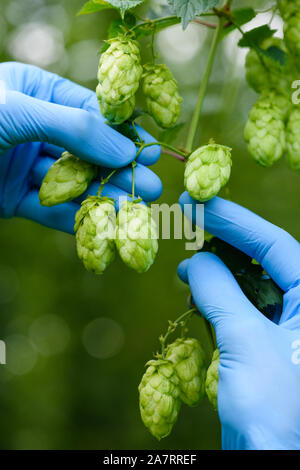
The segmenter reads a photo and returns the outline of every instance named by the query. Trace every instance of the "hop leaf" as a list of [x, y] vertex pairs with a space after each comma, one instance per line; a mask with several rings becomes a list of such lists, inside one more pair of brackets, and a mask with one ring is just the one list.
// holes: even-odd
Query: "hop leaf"
[[84, 193], [93, 179], [97, 176], [97, 167], [74, 156], [67, 152], [63, 153], [61, 158], [56, 161], [49, 170], [42, 183], [39, 194], [39, 197], [41, 205], [49, 207], [66, 202], [70, 201]]
[[171, 362], [163, 360], [153, 360], [147, 363], [148, 367], [139, 386], [139, 391], [140, 411], [142, 420], [153, 436], [160, 440], [170, 434], [174, 425], [177, 420], [181, 405], [181, 401], [179, 397], [179, 390], [177, 384], [178, 380], [174, 370], [174, 366]]
[[190, 155], [185, 168], [184, 181], [186, 189], [193, 198], [203, 202], [208, 200], [217, 195], [220, 190], [228, 181], [230, 177], [232, 161], [231, 160], [231, 148], [211, 142], [207, 145], [199, 148]]
[[166, 351], [166, 359], [174, 364], [175, 371], [179, 379], [180, 400], [187, 405], [192, 407], [197, 406], [205, 395], [205, 381], [206, 375], [205, 354], [200, 344], [196, 339], [190, 338], [178, 338], [175, 342], [169, 345]]
[[148, 113], [152, 116], [158, 125], [164, 128], [169, 128], [175, 126], [180, 116], [182, 99], [179, 94], [177, 83], [169, 69], [164, 65], [146, 65], [145, 70], [143, 87], [143, 91], [146, 98], [146, 105]]
[[81, 259], [86, 269], [97, 274], [102, 274], [114, 259], [115, 255], [116, 212], [113, 200], [106, 198], [102, 198], [95, 196], [89, 196], [82, 204], [80, 210], [76, 213], [75, 225], [74, 229], [76, 233], [76, 240], [78, 257]]
[[262, 94], [250, 112], [248, 121], [245, 128], [244, 135], [245, 139], [248, 144], [248, 150], [252, 157], [261, 165], [268, 167], [274, 164], [277, 160], [281, 158], [285, 150], [285, 120], [287, 116], [287, 111], [289, 107], [287, 99], [275, 92], [268, 92]]
[[286, 130], [287, 153], [287, 157], [289, 165], [293, 170], [300, 170], [300, 111], [298, 108], [294, 108], [294, 109], [290, 115], [287, 125]]
[[176, 14], [178, 16], [182, 18], [182, 25], [184, 30], [188, 26], [189, 22], [193, 20], [196, 16], [208, 11], [218, 4], [218, 0], [168, 0], [168, 3], [172, 8]]
[[[291, 86], [294, 71], [290, 60], [285, 65], [281, 65], [270, 58], [261, 54], [259, 55], [255, 49], [250, 49], [246, 58], [246, 78], [248, 83], [256, 92], [260, 93], [267, 89], [271, 88], [276, 90], [281, 93], [288, 95], [290, 94]], [[272, 37], [264, 41], [259, 48], [263, 51], [267, 51], [272, 48], [276, 48], [286, 54], [286, 48], [283, 41], [278, 38]]]
[[118, 214], [117, 221], [116, 245], [121, 258], [126, 265], [140, 273], [146, 272], [150, 268], [154, 261], [158, 250], [157, 232], [157, 228], [155, 223], [151, 216], [151, 211], [147, 206], [127, 201], [124, 201]]
[[217, 404], [218, 384], [219, 376], [218, 372], [218, 368], [220, 361], [220, 356], [219, 351], [220, 350], [216, 349], [213, 354], [212, 361], [207, 371], [206, 384], [205, 383], [206, 393], [207, 395], [209, 400], [213, 406], [216, 411], [218, 407]]
[[134, 110], [135, 106], [135, 97], [133, 96], [118, 106], [114, 106], [107, 103], [102, 99], [99, 84], [96, 91], [102, 116], [112, 125], [118, 125], [122, 123], [130, 118]]
[[138, 88], [142, 74], [142, 70], [140, 52], [138, 42], [120, 35], [116, 38], [108, 40], [109, 48], [101, 55], [98, 73], [98, 77], [99, 85], [97, 91], [100, 98], [106, 103], [113, 106], [118, 106], [125, 102], [134, 96]]

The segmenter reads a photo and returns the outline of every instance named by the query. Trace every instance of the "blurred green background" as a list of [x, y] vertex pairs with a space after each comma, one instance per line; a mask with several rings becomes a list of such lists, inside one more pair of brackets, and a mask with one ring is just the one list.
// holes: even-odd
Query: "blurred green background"
[[[26, 220], [0, 220], [0, 244], [1, 248], [0, 271], [0, 338], [7, 342], [7, 366], [0, 366], [0, 449], [220, 449], [220, 428], [218, 418], [206, 400], [196, 409], [183, 408], [172, 435], [160, 443], [156, 442], [144, 427], [139, 417], [137, 387], [146, 363], [158, 347], [157, 337], [165, 330], [169, 318], [173, 319], [186, 310], [187, 288], [176, 278], [177, 263], [193, 253], [185, 251], [183, 240], [160, 241], [160, 252], [155, 264], [147, 274], [141, 276], [129, 271], [118, 259], [103, 277], [96, 277], [84, 271], [75, 254], [74, 239], [70, 236], [47, 229]], [[216, 141], [233, 147], [233, 175], [224, 195], [256, 212], [291, 232], [296, 238], [300, 238], [299, 207], [299, 175], [289, 170], [283, 160], [267, 171], [256, 165], [247, 153], [242, 137], [244, 123], [255, 95], [246, 85], [244, 75], [244, 51], [236, 47], [239, 34], [230, 35], [219, 50], [215, 65], [198, 137], [203, 143], [213, 136]], [[110, 12], [76, 18], [76, 13], [83, 4], [81, 0], [0, 0], [0, 61], [13, 60], [35, 64], [65, 76], [87, 87], [95, 89], [98, 54], [110, 21], [117, 16]], [[157, 39], [156, 46], [162, 60], [168, 64], [178, 79], [184, 100], [183, 121], [188, 119], [195, 103], [198, 88], [204, 69], [211, 32], [194, 23], [183, 33], [179, 25], [162, 32]], [[167, 155], [154, 167], [165, 185], [161, 201], [174, 204], [183, 190], [183, 165]], [[236, 6], [249, 5], [264, 9], [268, 1], [234, 1]], [[270, 22], [270, 13], [261, 13], [250, 27]], [[200, 319], [194, 319], [191, 328], [192, 335], [200, 337]], [[141, 123], [157, 137], [158, 131], [149, 118]], [[275, 16], [273, 25], [281, 36], [281, 20]], [[146, 61], [150, 52], [145, 39], [142, 51]], [[151, 1], [151, 8], [159, 8], [160, 1]]]

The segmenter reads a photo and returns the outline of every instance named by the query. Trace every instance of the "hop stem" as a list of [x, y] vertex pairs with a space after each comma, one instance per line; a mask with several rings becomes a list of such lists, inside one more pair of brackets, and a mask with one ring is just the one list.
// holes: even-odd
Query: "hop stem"
[[97, 196], [100, 197], [101, 197], [102, 192], [104, 187], [106, 183], [108, 183], [111, 177], [115, 174], [116, 170], [113, 170], [107, 177], [103, 179], [102, 177], [101, 181], [101, 185], [100, 185], [98, 190], [97, 192]]
[[132, 198], [133, 202], [135, 198], [135, 168], [137, 164], [136, 161], [133, 161], [132, 164]]
[[197, 310], [193, 308], [178, 317], [174, 322], [172, 321], [169, 322], [169, 326], [167, 331], [165, 335], [160, 337], [161, 347], [161, 354], [164, 360], [165, 358], [165, 352], [167, 341], [169, 337], [176, 329], [179, 325], [183, 326], [183, 328]]
[[192, 152], [194, 142], [198, 126], [205, 97], [209, 80], [211, 73], [217, 48], [219, 41], [219, 37], [223, 22], [221, 18], [219, 18], [217, 27], [214, 34], [213, 42], [212, 42], [208, 60], [204, 76], [200, 87], [197, 104], [192, 119], [187, 139], [186, 146], [187, 151], [190, 153]]

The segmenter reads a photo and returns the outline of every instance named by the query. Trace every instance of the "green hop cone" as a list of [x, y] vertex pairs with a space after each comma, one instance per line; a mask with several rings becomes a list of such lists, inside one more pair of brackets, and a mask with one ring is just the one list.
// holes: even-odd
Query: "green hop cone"
[[217, 144], [216, 145], [212, 140], [208, 145], [200, 147], [190, 155], [186, 164], [184, 179], [185, 188], [193, 198], [202, 202], [209, 200], [218, 194], [222, 187], [227, 184], [230, 177], [232, 161], [231, 158], [231, 149], [225, 146]]
[[96, 196], [89, 196], [82, 204], [80, 210], [77, 212], [75, 220], [76, 243], [78, 256], [82, 261], [86, 269], [97, 274], [102, 274], [114, 259], [115, 255], [116, 212], [113, 200]]
[[120, 105], [134, 96], [138, 88], [142, 73], [141, 59], [139, 45], [137, 41], [127, 38], [124, 35], [108, 40], [109, 48], [101, 55], [98, 73], [98, 79], [99, 83], [98, 90], [98, 94], [105, 103], [114, 106]]
[[145, 70], [143, 86], [143, 90], [146, 100], [146, 105], [148, 113], [152, 116], [158, 125], [164, 128], [169, 128], [175, 126], [180, 116], [182, 99], [178, 91], [178, 85], [169, 69], [164, 65], [145, 65]]
[[287, 47], [290, 53], [294, 59], [299, 60], [300, 56], [300, 9], [298, 5], [296, 12], [285, 19], [284, 28], [284, 40]]
[[248, 144], [248, 150], [250, 154], [256, 162], [263, 166], [268, 167], [272, 166], [277, 160], [281, 158], [285, 150], [285, 120], [287, 116], [286, 108], [282, 108], [282, 96], [272, 92], [267, 92], [262, 94], [250, 112], [248, 121], [245, 128], [244, 135], [245, 140]]
[[206, 373], [205, 354], [198, 340], [191, 338], [179, 338], [174, 342], [167, 346], [165, 358], [174, 364], [175, 371], [179, 379], [180, 398], [182, 402], [191, 407], [197, 406], [205, 395], [205, 383]]
[[171, 432], [173, 427], [177, 420], [181, 405], [181, 401], [179, 397], [179, 390], [177, 384], [178, 380], [175, 373], [174, 366], [171, 362], [163, 360], [152, 360], [147, 363], [148, 367], [139, 386], [139, 391], [140, 411], [142, 420], [153, 436], [160, 440], [168, 436]]
[[158, 250], [158, 240], [157, 227], [151, 215], [151, 210], [147, 206], [128, 201], [124, 201], [121, 206], [117, 219], [117, 224], [116, 245], [121, 258], [126, 265], [139, 273], [144, 273], [150, 268], [154, 261]]
[[102, 116], [111, 124], [116, 125], [122, 124], [122, 123], [130, 118], [134, 110], [135, 106], [135, 96], [133, 96], [118, 106], [114, 106], [107, 103], [101, 98], [100, 90], [98, 84], [96, 91]]
[[[281, 65], [270, 58], [261, 54], [259, 55], [254, 49], [250, 49], [246, 58], [246, 78], [248, 83], [256, 92], [260, 93], [267, 89], [274, 89], [281, 93], [285, 94], [289, 97], [291, 90], [291, 84], [297, 75], [289, 59], [285, 65]], [[277, 47], [286, 53], [286, 48], [284, 42], [278, 38], [272, 37], [265, 40], [261, 45], [261, 49], [266, 50], [272, 47]]]
[[290, 167], [294, 170], [300, 170], [300, 109], [295, 107], [291, 113], [287, 124], [286, 131], [287, 153], [287, 159]]
[[50, 168], [42, 183], [39, 194], [39, 197], [41, 205], [49, 207], [66, 202], [70, 201], [84, 193], [93, 179], [97, 176], [97, 167], [74, 156], [66, 152], [65, 152]]
[[213, 406], [216, 411], [218, 407], [217, 405], [218, 383], [219, 377], [218, 368], [220, 360], [220, 356], [219, 351], [220, 350], [216, 349], [213, 354], [212, 361], [207, 371], [206, 382], [205, 386], [207, 395], [209, 400]]

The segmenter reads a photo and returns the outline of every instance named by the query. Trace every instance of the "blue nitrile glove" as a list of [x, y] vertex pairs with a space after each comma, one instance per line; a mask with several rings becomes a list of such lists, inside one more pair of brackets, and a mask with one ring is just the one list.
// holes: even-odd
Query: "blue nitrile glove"
[[[23, 217], [66, 232], [73, 233], [75, 213], [79, 208], [80, 200], [49, 208], [40, 206], [38, 195], [40, 185], [49, 168], [65, 149], [79, 157], [102, 167], [107, 167], [104, 171], [107, 175], [107, 168], [123, 168], [135, 158], [137, 150], [132, 142], [107, 125], [100, 114], [99, 107], [95, 93], [58, 76], [33, 66], [16, 63], [1, 63], [0, 69], [0, 217]], [[162, 188], [159, 178], [143, 165], [155, 164], [161, 154], [159, 145], [145, 148], [138, 157], [136, 171], [136, 193], [146, 201], [152, 201], [160, 196]], [[132, 179], [132, 170], [127, 167], [117, 172], [106, 186], [102, 194], [117, 199], [131, 193]], [[140, 128], [137, 128], [141, 137], [146, 142], [154, 142], [153, 138]], [[86, 193], [96, 194], [100, 182], [94, 182]]]
[[[231, 273], [219, 258], [212, 254], [202, 252], [183, 262], [178, 269], [179, 276], [184, 281], [189, 283], [193, 298], [199, 310], [213, 325], [216, 331], [217, 342], [220, 353], [218, 407], [222, 428], [222, 445], [224, 449], [300, 449], [300, 250], [299, 243], [286, 232], [247, 210], [231, 202], [216, 197], [205, 204], [205, 227], [207, 231], [236, 247], [259, 262], [284, 292], [284, 305], [279, 324], [275, 324], [262, 315], [247, 299]], [[197, 203], [185, 192], [180, 199], [180, 205], [193, 204], [194, 211]]]

